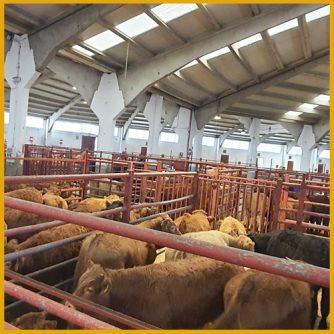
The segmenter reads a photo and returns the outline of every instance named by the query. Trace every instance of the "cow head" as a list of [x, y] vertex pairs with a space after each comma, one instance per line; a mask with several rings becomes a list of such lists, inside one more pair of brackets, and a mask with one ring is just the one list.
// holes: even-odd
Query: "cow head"
[[46, 320], [47, 313], [45, 312], [30, 312], [28, 313], [23, 315], [12, 322], [13, 325], [21, 329], [56, 329], [57, 327], [57, 321]]
[[179, 229], [173, 221], [169, 218], [165, 219], [161, 222], [161, 231], [172, 234], [181, 235], [181, 233]]
[[76, 289], [73, 295], [92, 301], [100, 305], [108, 306], [109, 302], [109, 294], [111, 287], [111, 282], [108, 277], [107, 273], [101, 265], [95, 264], [90, 260], [89, 261], [88, 268], [84, 274], [80, 278]]

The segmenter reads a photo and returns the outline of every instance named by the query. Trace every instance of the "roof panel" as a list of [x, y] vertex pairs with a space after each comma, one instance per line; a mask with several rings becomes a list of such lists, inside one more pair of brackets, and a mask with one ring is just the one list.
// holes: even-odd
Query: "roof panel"
[[[324, 49], [329, 48], [329, 18], [328, 16], [314, 21], [312, 21], [307, 24], [310, 40], [310, 42], [313, 52], [319, 51]], [[321, 36], [321, 38], [318, 37]]]

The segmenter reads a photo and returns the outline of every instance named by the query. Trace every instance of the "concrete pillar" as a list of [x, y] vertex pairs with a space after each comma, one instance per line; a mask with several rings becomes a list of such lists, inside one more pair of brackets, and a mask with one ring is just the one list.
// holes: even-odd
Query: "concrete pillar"
[[252, 119], [249, 130], [249, 133], [251, 140], [249, 148], [247, 155], [247, 163], [250, 164], [254, 164], [256, 163], [257, 153], [257, 148], [260, 142], [259, 136], [261, 121], [260, 119], [254, 118], [256, 119]]
[[163, 112], [163, 97], [153, 93], [149, 101], [146, 105], [143, 113], [149, 122], [149, 131], [148, 146], [147, 144], [148, 150], [148, 154], [159, 154], [164, 152], [159, 152], [159, 137], [164, 125], [162, 118]]
[[15, 35], [9, 52], [7, 53], [5, 63], [5, 78], [11, 88], [10, 95], [10, 120], [8, 128], [7, 141], [7, 146], [12, 155], [17, 156], [22, 156], [22, 147], [25, 142], [26, 124], [26, 119], [28, 111], [29, 91], [31, 87], [40, 74], [36, 70], [34, 59], [33, 50], [30, 49], [28, 37], [27, 35], [19, 36]]
[[193, 159], [200, 159], [202, 156], [202, 144], [204, 128], [198, 129], [197, 123], [195, 118], [194, 115], [194, 111], [192, 111], [191, 125], [189, 145], [192, 149], [193, 154], [192, 155]]
[[179, 144], [180, 152], [183, 152], [183, 157], [187, 157], [188, 149], [192, 145], [189, 142], [190, 127], [191, 115], [192, 111], [183, 107], [180, 107], [177, 115], [173, 122], [172, 127], [173, 129], [179, 137]]
[[121, 153], [122, 151], [122, 139], [123, 135], [124, 127], [120, 127], [122, 128], [118, 128], [118, 133], [116, 139], [117, 144], [115, 148], [117, 153], [118, 152]]
[[303, 129], [299, 137], [297, 142], [298, 144], [302, 149], [302, 153], [300, 166], [300, 170], [306, 172], [310, 171], [312, 158], [312, 151], [315, 144], [315, 137], [311, 125], [304, 125]]
[[115, 118], [124, 108], [124, 103], [122, 93], [119, 89], [117, 77], [115, 73], [103, 74], [100, 81], [98, 88], [94, 94], [90, 107], [99, 119], [99, 130], [97, 146], [97, 150], [102, 151], [114, 151], [116, 148], [116, 141], [114, 135], [115, 124], [116, 122]]

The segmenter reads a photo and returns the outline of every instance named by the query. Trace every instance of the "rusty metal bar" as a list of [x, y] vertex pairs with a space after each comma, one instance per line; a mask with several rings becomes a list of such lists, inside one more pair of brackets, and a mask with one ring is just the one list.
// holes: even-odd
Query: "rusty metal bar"
[[61, 268], [69, 264], [74, 263], [77, 261], [78, 257], [74, 257], [76, 258], [72, 258], [48, 267], [35, 271], [25, 275], [27, 277], [34, 277], [47, 272], [52, 271], [52, 270]]
[[[302, 227], [312, 229], [316, 229], [325, 231], [329, 232], [330, 231], [330, 227], [329, 226], [313, 224], [302, 222], [301, 225]], [[285, 219], [287, 220], [279, 220], [278, 222], [283, 224], [290, 225], [295, 225], [297, 224], [295, 220]]]
[[[156, 214], [140, 218], [130, 222], [131, 225], [135, 225], [141, 222], [148, 220], [153, 219], [160, 216], [161, 214], [162, 213], [158, 213]], [[172, 209], [167, 211], [162, 212], [165, 214], [169, 214], [176, 213], [192, 209], [192, 207], [191, 205], [187, 205], [189, 206], [181, 207], [176, 209]]]
[[217, 246], [210, 243], [177, 236], [158, 231], [141, 228], [111, 220], [108, 221], [101, 218], [51, 207], [45, 208], [45, 205], [30, 202], [14, 198], [5, 197], [5, 206], [34, 213], [39, 215], [48, 216], [54, 219], [59, 219], [93, 229], [101, 230], [105, 232], [111, 233], [138, 240], [144, 241], [187, 252], [251, 268], [308, 282], [315, 285], [329, 287], [329, 270], [317, 267], [307, 264], [301, 264], [282, 259], [234, 248]]
[[45, 251], [55, 248], [60, 247], [72, 242], [79, 241], [94, 232], [88, 232], [83, 234], [78, 235], [68, 238], [48, 243], [33, 247], [25, 249], [25, 250], [15, 252], [7, 254], [4, 256], [5, 261], [12, 261], [17, 259], [20, 257], [27, 256]]
[[20, 330], [20, 328], [18, 328], [7, 322], [4, 322], [4, 329], [7, 330]]
[[167, 204], [173, 203], [185, 200], [193, 198], [194, 195], [190, 195], [186, 196], [178, 198], [172, 200], [168, 200], [157, 202], [148, 203], [148, 202], [137, 204], [131, 206], [132, 209], [137, 209], [145, 207], [154, 206], [161, 206]]
[[36, 289], [60, 299], [67, 301], [71, 303], [75, 306], [111, 319], [123, 324], [132, 328], [139, 329], [159, 329], [158, 327], [151, 325], [127, 315], [121, 313], [103, 306], [73, 295], [67, 292], [51, 287], [44, 283], [35, 280], [30, 278], [27, 278], [22, 275], [9, 270], [5, 270], [5, 276]]
[[108, 324], [78, 311], [67, 307], [61, 304], [47, 298], [39, 295], [26, 289], [16, 285], [8, 281], [4, 281], [5, 292], [13, 297], [17, 298], [26, 302], [36, 307], [70, 322], [74, 324], [83, 328], [90, 329], [119, 329], [116, 327]]
[[[4, 307], [5, 312], [10, 312], [10, 310], [14, 308], [14, 309], [20, 305], [24, 303], [24, 301], [20, 300], [17, 301], [5, 306], [5, 309]], [[73, 282], [73, 278], [71, 278], [64, 281], [62, 281], [52, 286], [54, 288], [58, 288], [62, 287], [62, 286], [67, 284]], [[44, 295], [45, 293], [46, 292], [38, 291], [40, 292], [35, 292], [40, 295]], [[11, 283], [12, 281], [15, 285], [15, 281], [11, 280]], [[28, 276], [27, 274], [26, 277]]]

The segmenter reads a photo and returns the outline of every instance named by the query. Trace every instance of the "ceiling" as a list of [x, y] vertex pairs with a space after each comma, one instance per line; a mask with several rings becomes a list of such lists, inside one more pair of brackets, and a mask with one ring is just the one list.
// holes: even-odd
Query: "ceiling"
[[[223, 30], [233, 29], [237, 25], [243, 24], [244, 37], [220, 50], [220, 55], [214, 54], [206, 55], [164, 77], [147, 88], [146, 93], [157, 93], [178, 104], [204, 114], [207, 107], [226, 101], [223, 110], [207, 120], [204, 130], [204, 135], [217, 137], [226, 134], [229, 139], [251, 140], [242, 121], [244, 117], [256, 117], [261, 119], [261, 134], [265, 143], [285, 144], [294, 141], [293, 137], [284, 125], [297, 123], [314, 125], [329, 115], [329, 100], [315, 98], [321, 94], [329, 95], [329, 15], [313, 20], [310, 15], [298, 16], [289, 29], [278, 33], [269, 23], [268, 29], [258, 31], [254, 39], [243, 46], [237, 43], [248, 38], [247, 27], [261, 15], [281, 9], [288, 11], [293, 5], [244, 5], [202, 4], [194, 5], [191, 12], [173, 19], [162, 19], [163, 15], [158, 5], [125, 5], [105, 15], [101, 16], [89, 27], [57, 51], [57, 57], [70, 59], [105, 73], [124, 71], [126, 66], [130, 68], [149, 61], [157, 56], [164, 55], [167, 62], [172, 60], [168, 53], [201, 40], [210, 38]], [[59, 120], [73, 120], [98, 124], [98, 118], [72, 86], [47, 69], [36, 82], [30, 91], [28, 115], [47, 118], [61, 108], [71, 103], [69, 109], [60, 116]], [[12, 34], [34, 34], [88, 7], [97, 5], [60, 5], [5, 5], [5, 29], [9, 39]], [[132, 115], [131, 128], [148, 129], [148, 122], [141, 110], [134, 115], [136, 108], [130, 107], [116, 120], [116, 126], [124, 126]], [[91, 38], [107, 30], [113, 32], [119, 39], [119, 43], [102, 51], [92, 46]], [[135, 24], [135, 29], [121, 24], [141, 14], [153, 28], [136, 36], [139, 30], [145, 28], [144, 22]], [[5, 83], [5, 110], [9, 110], [9, 85]], [[89, 55], [73, 49], [75, 45], [83, 48], [91, 54]], [[329, 134], [320, 140], [320, 144], [328, 144]], [[285, 115], [288, 111], [302, 112], [291, 116]], [[312, 108], [304, 103], [317, 105]], [[172, 9], [164, 15], [173, 14]], [[165, 130], [173, 131], [169, 125]]]

